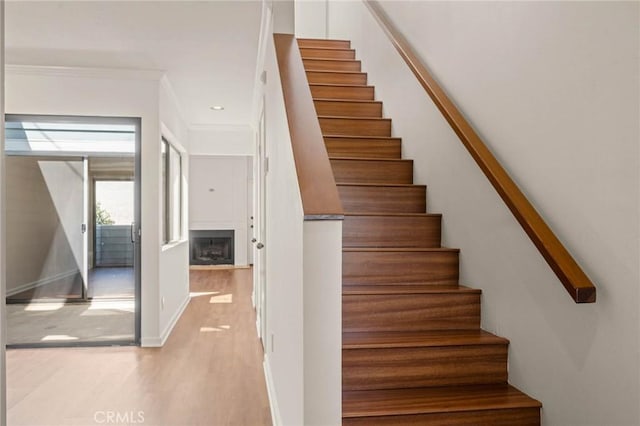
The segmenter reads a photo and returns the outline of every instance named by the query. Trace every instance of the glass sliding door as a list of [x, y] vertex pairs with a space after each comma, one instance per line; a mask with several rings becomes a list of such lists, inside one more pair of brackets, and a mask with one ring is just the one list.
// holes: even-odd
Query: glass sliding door
[[139, 342], [140, 324], [140, 119], [129, 118], [27, 116], [7, 115], [5, 141], [7, 212], [7, 344], [12, 347], [133, 344]]

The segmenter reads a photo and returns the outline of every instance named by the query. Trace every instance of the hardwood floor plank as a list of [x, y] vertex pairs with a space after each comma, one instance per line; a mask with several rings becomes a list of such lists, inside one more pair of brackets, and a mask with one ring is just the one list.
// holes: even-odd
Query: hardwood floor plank
[[256, 334], [254, 313], [251, 303], [251, 269], [231, 270], [194, 270], [190, 271], [192, 299], [163, 348], [120, 347], [8, 350], [7, 355], [8, 423], [12, 425], [81, 425], [94, 424], [109, 411], [123, 416], [142, 416], [146, 425], [272, 425], [262, 366], [262, 349]]

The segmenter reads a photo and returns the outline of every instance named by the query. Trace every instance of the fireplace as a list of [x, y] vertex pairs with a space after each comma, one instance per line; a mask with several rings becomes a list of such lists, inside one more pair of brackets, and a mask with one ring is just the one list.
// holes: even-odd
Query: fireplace
[[190, 233], [190, 265], [209, 265], [234, 264], [234, 230], [192, 230]]

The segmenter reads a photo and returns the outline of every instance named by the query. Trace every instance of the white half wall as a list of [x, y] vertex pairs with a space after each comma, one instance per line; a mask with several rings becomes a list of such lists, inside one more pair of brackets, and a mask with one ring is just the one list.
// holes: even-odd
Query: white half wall
[[266, 150], [270, 165], [266, 178], [266, 236], [264, 249], [266, 258], [266, 335], [265, 362], [271, 376], [267, 382], [274, 385], [270, 392], [271, 406], [276, 425], [294, 426], [305, 424], [304, 409], [304, 390], [303, 257], [303, 221], [304, 217], [281, 88], [272, 35], [268, 35], [265, 67], [269, 76], [265, 90]]
[[303, 227], [304, 354], [304, 426], [316, 426], [340, 425], [342, 420], [342, 260], [342, 220], [322, 220], [320, 221], [305, 221]]
[[416, 183], [428, 184], [428, 211], [443, 213], [444, 245], [461, 248], [461, 283], [483, 289], [482, 327], [510, 339], [509, 370], [510, 382], [544, 403], [542, 413], [544, 425], [625, 425], [640, 424], [639, 269], [639, 127], [639, 2], [382, 2], [383, 7], [441, 83], [598, 287], [598, 302], [590, 305], [576, 305], [468, 154], [361, 2], [333, 2], [329, 4], [330, 37], [350, 39], [384, 106], [385, 116], [392, 118], [394, 135], [403, 137], [403, 156], [414, 159]]

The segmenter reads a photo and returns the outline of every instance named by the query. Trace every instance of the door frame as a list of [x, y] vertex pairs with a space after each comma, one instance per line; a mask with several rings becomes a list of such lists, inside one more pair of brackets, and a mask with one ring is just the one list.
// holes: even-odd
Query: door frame
[[[133, 341], [75, 342], [66, 342], [44, 343], [21, 345], [7, 345], [7, 347], [41, 347], [88, 346], [140, 345], [141, 339], [141, 244], [141, 179], [142, 117], [119, 117], [34, 114], [5, 114], [3, 123], [21, 121], [79, 124], [111, 124], [132, 125], [135, 130], [134, 171], [134, 216], [135, 220], [134, 267], [135, 290], [134, 335]], [[19, 151], [9, 152], [5, 151], [0, 155], [15, 156], [66, 157], [77, 157], [86, 158], [90, 153], [92, 157], [122, 157], [122, 153], [99, 152], [95, 153], [81, 152], [54, 152], [42, 151], [35, 153], [31, 151]], [[84, 258], [84, 269], [88, 269], [88, 258]], [[85, 210], [91, 200], [85, 199]], [[87, 175], [84, 180], [89, 180]], [[7, 303], [3, 299], [1, 303]]]

